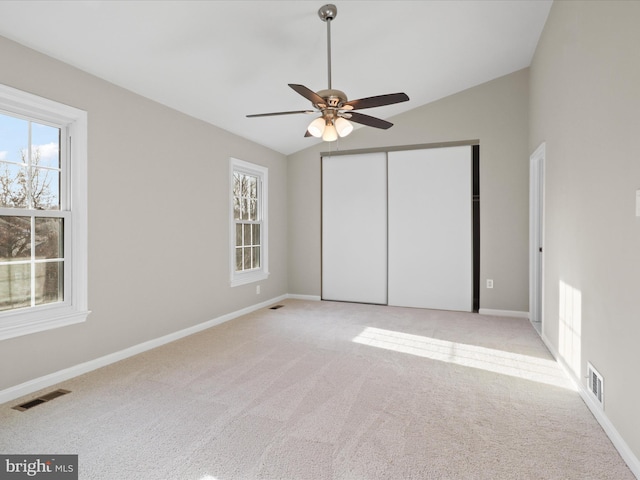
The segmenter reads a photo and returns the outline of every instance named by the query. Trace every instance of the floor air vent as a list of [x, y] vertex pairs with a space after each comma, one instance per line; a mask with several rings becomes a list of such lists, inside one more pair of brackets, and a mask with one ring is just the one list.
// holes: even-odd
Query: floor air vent
[[280, 308], [284, 307], [284, 305], [277, 305], [270, 307], [270, 309], [275, 310], [279, 309]]
[[603, 388], [604, 384], [602, 375], [588, 362], [587, 364], [588, 384], [588, 389], [589, 391], [601, 406], [603, 406]]
[[45, 403], [61, 396], [71, 392], [67, 390], [60, 389], [41, 396], [35, 399], [11, 408], [20, 411], [25, 411], [30, 409], [43, 403]]

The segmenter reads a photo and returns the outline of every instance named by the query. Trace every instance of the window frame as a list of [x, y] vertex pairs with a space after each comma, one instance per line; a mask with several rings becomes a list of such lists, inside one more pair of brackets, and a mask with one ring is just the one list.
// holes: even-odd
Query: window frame
[[[230, 287], [249, 284], [267, 279], [269, 275], [268, 262], [268, 168], [231, 157], [229, 164], [229, 186], [230, 190], [229, 199], [229, 228], [230, 248], [229, 252], [230, 260]], [[258, 203], [257, 214], [260, 227], [260, 268], [244, 271], [236, 271], [236, 221], [234, 217], [234, 172], [256, 176], [258, 180]]]
[[[67, 200], [61, 205], [59, 210], [36, 210], [37, 217], [56, 217], [64, 219], [64, 300], [59, 302], [0, 312], [0, 340], [7, 339], [79, 323], [85, 321], [89, 313], [88, 306], [88, 281], [87, 260], [88, 255], [87, 208], [87, 112], [76, 108], [0, 84], [0, 110], [6, 114], [61, 128], [60, 142], [61, 168], [67, 175], [61, 175], [60, 188], [65, 190], [61, 197]], [[19, 210], [29, 214], [35, 213], [27, 209]]]

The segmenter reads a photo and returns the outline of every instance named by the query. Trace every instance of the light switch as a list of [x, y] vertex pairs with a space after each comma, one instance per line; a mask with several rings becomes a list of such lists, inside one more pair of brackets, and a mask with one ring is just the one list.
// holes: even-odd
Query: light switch
[[640, 190], [637, 190], [636, 193], [636, 217], [640, 217]]

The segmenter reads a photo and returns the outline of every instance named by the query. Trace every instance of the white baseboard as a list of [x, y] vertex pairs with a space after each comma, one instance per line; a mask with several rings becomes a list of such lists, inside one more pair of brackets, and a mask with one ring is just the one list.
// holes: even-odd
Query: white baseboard
[[613, 444], [636, 478], [640, 479], [640, 461], [634, 454], [630, 448], [608, 418], [603, 410], [594, 400], [582, 381], [577, 377], [543, 333], [541, 337], [550, 352], [574, 384], [581, 397], [589, 409], [603, 429]]
[[289, 298], [295, 298], [288, 295], [281, 296], [229, 313], [208, 321], [125, 349], [111, 354], [46, 375], [0, 391], [0, 404], [5, 403], [72, 378], [144, 352], [231, 320]]
[[321, 301], [321, 297], [320, 296], [310, 295], [290, 294], [288, 294], [286, 298], [299, 300], [316, 301]]
[[524, 318], [529, 319], [529, 312], [517, 311], [504, 310], [492, 309], [485, 309], [481, 308], [478, 313], [482, 315], [487, 315], [500, 316], [520, 318]]

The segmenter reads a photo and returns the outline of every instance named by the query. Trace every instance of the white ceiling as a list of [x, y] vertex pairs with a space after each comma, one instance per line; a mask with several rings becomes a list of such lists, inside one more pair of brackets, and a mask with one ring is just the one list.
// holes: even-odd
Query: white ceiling
[[[325, 1], [161, 1], [69, 0], [20, 1], [2, 0], [0, 4], [0, 35], [44, 53], [149, 98], [288, 155], [309, 146], [318, 139], [302, 137], [313, 116], [299, 115], [247, 119], [245, 114], [308, 109], [312, 105], [286, 85], [300, 83], [315, 91], [327, 88], [326, 24], [316, 14]], [[383, 119], [529, 66], [553, 0], [382, 1], [333, 0], [339, 11], [331, 26], [333, 87], [344, 91], [352, 99], [397, 92], [406, 92], [411, 101], [362, 112]]]

